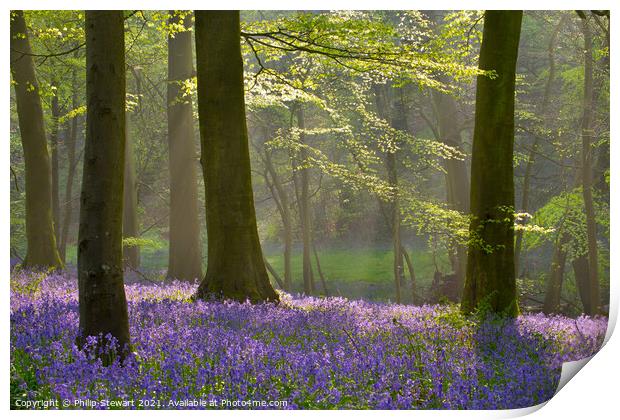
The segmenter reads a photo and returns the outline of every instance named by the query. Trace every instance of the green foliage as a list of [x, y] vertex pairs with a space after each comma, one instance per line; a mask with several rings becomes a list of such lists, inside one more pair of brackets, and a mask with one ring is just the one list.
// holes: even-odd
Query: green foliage
[[[294, 53], [294, 65], [286, 72], [299, 81], [291, 83], [297, 88], [301, 87], [298, 76], [308, 67], [309, 61], [323, 68], [320, 78], [327, 78], [335, 69], [331, 62], [337, 63], [340, 67], [339, 71], [352, 71], [381, 82], [389, 78], [399, 83], [413, 82], [421, 86], [442, 88], [442, 84], [430, 74], [437, 72], [472, 76], [478, 71], [474, 68], [460, 65], [458, 61], [445, 59], [446, 54], [444, 46], [428, 52], [432, 44], [426, 41], [431, 37], [427, 21], [420, 12], [408, 11], [373, 13], [362, 11], [337, 11], [321, 13], [302, 12], [283, 16], [270, 20], [259, 20], [248, 22], [242, 28], [247, 45], [247, 52], [255, 55], [263, 73], [277, 74], [275, 70], [265, 65], [280, 61], [283, 53]], [[351, 35], [355, 33], [355, 43], [351, 42]]]
[[40, 293], [40, 289], [41, 283], [56, 269], [50, 268], [44, 271], [34, 272], [28, 276], [19, 276], [11, 276], [10, 287], [13, 292], [30, 297], [32, 299], [36, 298]]
[[463, 314], [460, 310], [460, 305], [454, 304], [449, 304], [445, 306], [445, 312], [441, 312], [435, 319], [437, 321], [441, 324], [445, 324], [455, 329], [460, 330], [471, 327], [476, 326], [475, 317], [468, 317]]
[[157, 248], [162, 245], [156, 241], [152, 239], [143, 238], [135, 237], [125, 237], [122, 241], [123, 246], [126, 247], [152, 248]]
[[[548, 241], [555, 241], [561, 235], [566, 234], [571, 239], [565, 244], [568, 255], [568, 260], [571, 261], [587, 252], [587, 236], [585, 214], [582, 191], [580, 187], [569, 192], [565, 192], [553, 197], [535, 213], [532, 219], [533, 223], [547, 229], [555, 231], [557, 235], [548, 235], [545, 231], [530, 230], [525, 232], [524, 241], [526, 249], [533, 249], [538, 248]], [[596, 223], [603, 229], [602, 235], [609, 236], [609, 204], [604, 200], [594, 199]]]

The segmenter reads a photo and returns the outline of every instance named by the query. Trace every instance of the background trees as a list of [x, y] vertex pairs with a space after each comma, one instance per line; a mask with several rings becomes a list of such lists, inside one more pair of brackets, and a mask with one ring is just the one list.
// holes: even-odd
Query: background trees
[[[468, 202], [474, 125], [475, 77], [485, 73], [478, 69], [483, 12], [469, 11], [423, 13], [415, 11], [365, 12], [244, 12], [240, 14], [240, 40], [252, 186], [258, 236], [273, 286], [296, 292], [396, 301], [398, 284], [401, 303], [459, 301], [469, 237]], [[514, 167], [516, 287], [521, 308], [541, 311], [546, 300], [548, 312], [580, 313], [589, 306], [590, 263], [596, 261], [602, 306], [607, 301], [609, 252], [608, 19], [604, 13], [585, 12], [591, 37], [591, 120], [586, 135], [590, 144], [591, 188], [596, 237], [588, 243], [588, 222], [582, 185], [583, 127], [585, 75], [583, 20], [574, 12], [525, 12], [516, 73]], [[198, 98], [194, 71], [192, 14], [186, 11], [129, 11], [124, 14], [127, 130], [132, 143], [136, 229], [124, 239], [125, 250], [140, 250], [140, 266], [126, 272], [126, 279], [162, 282], [169, 278], [195, 279], [204, 273], [209, 257], [199, 249], [207, 246], [204, 178], [192, 176], [197, 164], [198, 112], [191, 104]], [[70, 270], [76, 265], [79, 198], [84, 154], [85, 78], [84, 13], [77, 11], [25, 11], [50, 152], [55, 151], [59, 163], [53, 185], [58, 184], [57, 245]], [[26, 171], [14, 94], [11, 111], [11, 252], [15, 262], [26, 256]], [[597, 258], [589, 259], [591, 244], [596, 244]]]

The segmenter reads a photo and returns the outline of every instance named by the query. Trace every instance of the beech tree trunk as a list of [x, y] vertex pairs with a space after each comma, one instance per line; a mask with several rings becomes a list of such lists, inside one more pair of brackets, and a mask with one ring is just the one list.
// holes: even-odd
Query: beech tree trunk
[[398, 187], [398, 179], [396, 165], [396, 152], [388, 152], [386, 155], [386, 167], [388, 174], [388, 179], [390, 186], [394, 189], [395, 194], [390, 207], [390, 213], [392, 233], [393, 261], [393, 271], [396, 296], [396, 303], [401, 303], [401, 287], [402, 281], [403, 259], [401, 251], [401, 238], [400, 211], [398, 195], [397, 191]]
[[[73, 186], [77, 164], [76, 157], [76, 153], [77, 137], [79, 126], [78, 122], [80, 117], [74, 116], [68, 124], [69, 126], [67, 138], [65, 144], [67, 155], [68, 166], [65, 190], [65, 203], [61, 237], [59, 250], [62, 260], [65, 261], [66, 255], [66, 250], [73, 209]], [[72, 108], [74, 111], [78, 107], [77, 84], [77, 73], [75, 69], [72, 72]]]
[[53, 219], [51, 166], [48, 152], [43, 113], [31, 50], [23, 11], [12, 11], [10, 26], [10, 67], [15, 89], [15, 98], [25, 165], [25, 193], [27, 252], [23, 262], [23, 267], [36, 268], [53, 267], [62, 268], [62, 263], [57, 249]]
[[589, 284], [590, 280], [589, 273], [589, 264], [587, 255], [583, 255], [574, 259], [572, 263], [573, 270], [577, 287], [584, 312], [587, 314], [592, 312], [591, 305], [591, 301], [589, 297], [590, 289]]
[[[423, 115], [424, 118], [433, 131], [438, 141], [458, 150], [464, 153], [461, 132], [461, 122], [456, 99], [451, 95], [432, 90], [431, 98], [437, 122], [437, 128], [435, 128], [431, 121]], [[453, 209], [465, 214], [469, 213], [469, 176], [466, 161], [452, 158], [445, 160], [444, 166], [446, 173], [445, 179], [446, 183], [447, 203]], [[467, 260], [467, 249], [465, 244], [461, 244], [454, 240], [449, 251], [451, 267], [456, 279], [457, 296], [460, 298], [464, 283]], [[438, 30], [444, 18], [443, 13], [431, 10], [428, 14]], [[449, 83], [450, 79], [445, 76], [440, 76], [440, 80], [445, 83]], [[436, 30], [435, 34], [440, 35], [440, 31]]]
[[[137, 183], [135, 165], [133, 139], [131, 135], [131, 128], [132, 120], [141, 110], [141, 82], [140, 73], [138, 69], [131, 67], [136, 86], [137, 105], [131, 114], [126, 114], [124, 183], [123, 190], [124, 195], [123, 202], [123, 238], [140, 238], [138, 210]], [[123, 252], [124, 266], [133, 269], [138, 269], [140, 265], [140, 247], [136, 245], [124, 245]]]
[[[125, 137], [125, 155], [123, 197], [123, 238], [137, 238], [140, 236], [139, 229], [139, 224], [137, 212], [137, 188], [132, 140], [130, 133], [129, 122], [129, 118], [126, 118]], [[140, 262], [140, 247], [135, 245], [129, 246], [125, 245], [123, 248], [123, 254], [124, 266], [134, 269], [139, 268]]]
[[82, 340], [89, 336], [108, 333], [117, 338], [120, 348], [124, 349], [130, 343], [127, 306], [123, 281], [123, 255], [122, 244], [123, 222], [123, 189], [125, 146], [125, 90], [124, 17], [122, 11], [86, 11], [85, 30], [86, 41], [87, 103], [87, 121], [78, 242], [78, 262], [80, 333]]
[[55, 236], [56, 244], [60, 242], [59, 234], [61, 229], [60, 222], [60, 209], [59, 186], [59, 128], [60, 108], [58, 98], [58, 87], [56, 82], [53, 82], [51, 86], [55, 88], [51, 103], [52, 125], [50, 138], [51, 154], [52, 186], [52, 210]]
[[546, 290], [543, 308], [543, 312], [547, 314], [558, 313], [560, 309], [561, 290], [563, 281], [567, 254], [565, 246], [569, 239], [568, 235], [564, 231], [558, 235], [555, 246], [549, 279]]
[[[463, 152], [459, 118], [456, 100], [452, 96], [439, 92], [432, 92], [432, 98], [437, 116], [440, 139], [445, 144]], [[466, 162], [458, 159], [447, 159], [445, 163], [447, 194], [447, 200], [451, 208], [465, 214], [469, 213], [469, 179]], [[455, 243], [452, 268], [456, 276], [458, 292], [456, 295], [460, 296], [464, 283], [467, 260], [467, 250], [465, 245]]]
[[318, 274], [321, 281], [322, 286], [324, 294], [324, 296], [329, 296], [329, 294], [326, 283], [326, 280], [321, 268], [320, 259], [318, 253], [314, 244], [312, 244], [313, 251], [315, 259]]
[[592, 170], [592, 152], [591, 145], [594, 139], [594, 133], [592, 128], [594, 99], [593, 86], [593, 47], [591, 31], [586, 14], [581, 11], [580, 15], [584, 40], [584, 82], [583, 113], [581, 126], [582, 138], [582, 188], [586, 219], [588, 250], [589, 297], [590, 301], [588, 315], [594, 315], [600, 313], [600, 295], [598, 279], [598, 259], [597, 230], [592, 192], [593, 177]]
[[414, 305], [418, 303], [418, 296], [416, 291], [417, 285], [415, 270], [411, 259], [405, 248], [401, 246], [401, 252], [403, 256], [407, 266], [409, 274], [410, 280], [411, 302]]
[[470, 240], [466, 278], [462, 299], [462, 312], [470, 313], [483, 303], [496, 312], [512, 316], [518, 314], [514, 260], [514, 190], [513, 165], [515, 76], [522, 16], [522, 11], [485, 11], [483, 37], [478, 67], [483, 70], [495, 70], [498, 77], [477, 76], [475, 125], [473, 142], [470, 198], [472, 218], [470, 226]]
[[[395, 290], [395, 299], [396, 303], [401, 303], [401, 289], [403, 274], [403, 258], [401, 250], [401, 231], [400, 210], [398, 194], [398, 176], [396, 160], [396, 149], [386, 151], [384, 160], [387, 174], [388, 182], [394, 193], [391, 201], [389, 204], [389, 215], [386, 217], [388, 226], [391, 230], [391, 234], [393, 254], [393, 274]], [[377, 113], [381, 118], [388, 121], [393, 128], [400, 130], [406, 130], [406, 122], [404, 114], [403, 104], [396, 99], [390, 103], [387, 98], [388, 94], [388, 86], [374, 85]]]
[[[386, 161], [389, 183], [393, 187], [395, 194], [391, 210], [393, 240], [394, 270], [395, 281], [397, 288], [397, 299], [396, 303], [402, 303], [402, 289], [404, 282], [404, 263], [402, 251], [402, 235], [399, 190], [398, 169], [397, 165], [398, 149], [396, 149], [387, 153]], [[393, 95], [391, 108], [392, 112], [391, 121], [392, 127], [402, 132], [407, 132], [407, 122], [402, 88], [392, 88]]]
[[240, 45], [240, 32], [239, 11], [195, 11], [199, 122], [201, 139], [201, 160], [205, 185], [207, 231], [208, 235], [208, 261], [206, 274], [196, 293], [196, 298], [221, 297], [244, 301], [277, 301], [278, 297], [270, 283], [264, 262], [258, 235], [252, 187], [248, 138], [245, 113], [243, 67]]
[[[304, 291], [308, 296], [314, 292], [314, 281], [311, 257], [312, 235], [312, 220], [309, 193], [309, 168], [303, 167], [300, 171], [300, 179], [301, 189], [299, 197], [299, 212], [301, 225], [302, 245], [302, 264]], [[302, 131], [300, 135], [300, 142], [303, 146], [305, 135], [303, 132], [305, 128], [305, 122], [303, 104], [298, 104], [296, 108], [298, 128]], [[303, 166], [307, 158], [307, 151], [302, 148], [300, 155]]]
[[[191, 16], [187, 15], [184, 20], [186, 31], [176, 33], [168, 38], [168, 72], [167, 105], [169, 156], [170, 190], [169, 259], [167, 277], [189, 281], [202, 278], [202, 247], [200, 230], [198, 199], [198, 188], [196, 170], [196, 152], [194, 142], [194, 124], [192, 110], [192, 101], [190, 96], [184, 96], [181, 83], [191, 78], [194, 72], [192, 58], [192, 45]], [[171, 13], [170, 24], [179, 23], [179, 17]]]
[[291, 261], [293, 241], [293, 237], [292, 218], [290, 212], [290, 203], [288, 195], [273, 164], [271, 151], [265, 149], [264, 154], [264, 161], [267, 172], [265, 178], [267, 184], [271, 192], [281, 217], [283, 226], [284, 258], [284, 289], [288, 291], [292, 290], [292, 274]]

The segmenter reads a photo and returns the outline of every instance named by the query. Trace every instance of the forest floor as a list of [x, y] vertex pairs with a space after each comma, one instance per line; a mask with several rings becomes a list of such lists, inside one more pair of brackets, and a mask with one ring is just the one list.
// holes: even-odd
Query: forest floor
[[374, 303], [340, 298], [295, 298], [282, 293], [282, 303], [252, 305], [233, 302], [192, 302], [190, 297], [196, 285], [175, 282], [164, 285], [134, 284], [126, 285], [133, 351], [122, 365], [117, 361], [105, 367], [90, 349], [79, 350], [75, 345], [78, 328], [77, 280], [69, 276], [20, 273], [11, 276], [11, 406], [21, 409], [20, 400], [61, 401], [59, 408], [107, 408], [114, 402], [133, 408], [455, 408], [481, 409], [526, 407], [541, 403], [554, 396], [563, 362], [589, 357], [599, 349], [606, 331], [607, 318], [572, 318], [527, 313], [513, 320], [479, 316], [465, 319], [455, 306], [417, 306]]

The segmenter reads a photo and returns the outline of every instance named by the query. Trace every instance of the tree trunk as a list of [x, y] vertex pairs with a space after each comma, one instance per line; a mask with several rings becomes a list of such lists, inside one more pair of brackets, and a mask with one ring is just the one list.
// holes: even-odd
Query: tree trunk
[[[133, 141], [131, 133], [132, 116], [134, 116], [141, 112], [141, 81], [139, 71], [132, 67], [132, 71], [136, 85], [136, 95], [138, 99], [138, 104], [131, 114], [126, 113], [125, 140], [125, 152], [124, 183], [123, 190], [124, 196], [123, 203], [123, 238], [140, 238], [138, 214], [137, 187]], [[133, 269], [138, 269], [140, 265], [140, 247], [137, 245], [124, 245], [123, 252], [124, 266]]]
[[323, 289], [324, 295], [327, 296], [329, 295], [326, 283], [326, 280], [321, 268], [320, 261], [318, 253], [314, 244], [312, 244], [313, 251], [317, 268], [317, 271], [319, 275]]
[[[302, 147], [300, 153], [300, 157], [302, 168], [299, 170], [300, 174], [300, 193], [298, 199], [302, 241], [302, 266], [304, 293], [310, 296], [314, 291], [314, 281], [311, 257], [312, 227], [312, 223], [309, 193], [309, 168], [305, 167], [308, 156], [306, 149]], [[303, 105], [298, 103], [296, 109], [297, 124], [300, 131], [299, 142], [303, 147], [305, 140], [305, 122]]]
[[[74, 116], [71, 120], [69, 133], [65, 145], [67, 153], [68, 168], [65, 192], [65, 204], [64, 215], [62, 225], [62, 231], [59, 251], [63, 261], [65, 261], [67, 244], [73, 209], [73, 186], [77, 164], [76, 159], [76, 150], [78, 127], [78, 116]], [[74, 110], [78, 108], [77, 81], [77, 72], [74, 68], [72, 72], [72, 109]]]
[[[397, 303], [401, 303], [402, 299], [402, 289], [404, 274], [404, 264], [402, 250], [402, 235], [400, 207], [398, 172], [397, 162], [398, 152], [398, 147], [388, 153], [387, 162], [388, 179], [395, 192], [394, 199], [392, 203], [393, 250], [394, 256], [394, 261], [395, 283], [397, 283]], [[392, 104], [392, 127], [402, 132], [407, 132], [407, 122], [402, 88], [392, 88], [393, 93]]]
[[23, 262], [23, 267], [53, 267], [62, 268], [62, 263], [56, 247], [53, 219], [51, 169], [47, 146], [43, 113], [32, 57], [25, 19], [22, 11], [12, 11], [11, 15], [10, 30], [10, 65], [15, 91], [15, 97], [25, 164], [26, 222], [27, 253]]
[[208, 235], [208, 261], [206, 274], [196, 293], [196, 297], [205, 299], [211, 295], [243, 301], [248, 299], [254, 302], [267, 300], [277, 301], [278, 297], [270, 283], [263, 259], [258, 235], [252, 187], [248, 137], [245, 114], [243, 64], [240, 47], [240, 24], [238, 11], [195, 11], [199, 122], [201, 138], [201, 160], [205, 185], [207, 231]]
[[590, 291], [589, 288], [589, 267], [587, 255], [583, 255], [574, 259], [572, 263], [575, 279], [581, 302], [583, 307], [584, 313], [588, 314], [592, 312], [591, 307], [591, 302], [589, 296]]
[[585, 44], [584, 49], [584, 85], [583, 112], [581, 128], [582, 136], [582, 171], [583, 195], [586, 217], [588, 248], [589, 297], [590, 301], [588, 315], [594, 315], [600, 313], [600, 295], [598, 279], [597, 229], [592, 194], [592, 154], [591, 145], [594, 139], [594, 135], [592, 127], [593, 113], [593, 53], [592, 36], [587, 17], [584, 13], [580, 13]]
[[272, 160], [271, 151], [265, 149], [264, 154], [264, 160], [266, 168], [271, 180], [266, 175], [265, 179], [272, 193], [282, 220], [283, 228], [284, 256], [284, 288], [288, 291], [292, 290], [292, 275], [291, 260], [293, 240], [293, 235], [292, 222], [290, 212], [290, 205], [288, 195], [278, 175]]
[[[531, 175], [539, 144], [539, 138], [536, 137], [529, 153], [523, 180], [522, 189], [522, 193], [520, 211], [523, 212], [527, 212], [529, 207], [530, 191]], [[515, 255], [514, 259], [515, 271], [515, 276], [519, 277], [519, 269], [522, 262], [521, 259], [521, 253], [524, 230], [518, 230], [515, 235], [516, 236], [515, 243]], [[517, 223], [524, 225], [527, 221], [522, 220]]]
[[565, 249], [565, 246], [569, 239], [568, 235], [562, 231], [556, 241], [551, 268], [551, 270], [545, 296], [543, 308], [543, 313], [548, 314], [559, 312], [560, 307], [561, 291], [564, 275], [567, 253]]
[[78, 262], [80, 333], [82, 340], [89, 336], [108, 333], [117, 338], [121, 349], [130, 343], [127, 306], [123, 281], [122, 241], [123, 219], [123, 191], [125, 140], [125, 68], [124, 45], [124, 17], [122, 11], [86, 11], [85, 32], [86, 39], [87, 105], [87, 121], [78, 241]]
[[513, 165], [515, 76], [522, 16], [522, 11], [486, 11], [479, 63], [480, 70], [496, 70], [497, 77], [477, 76], [475, 125], [473, 142], [470, 199], [472, 218], [470, 226], [470, 240], [466, 278], [462, 301], [462, 310], [466, 313], [472, 312], [483, 302], [493, 311], [512, 316], [518, 314], [514, 261], [514, 190]]
[[[403, 259], [401, 251], [401, 234], [400, 211], [398, 195], [398, 176], [397, 169], [395, 144], [392, 149], [385, 152], [385, 163], [389, 186], [393, 189], [393, 196], [389, 208], [388, 224], [391, 232], [393, 255], [393, 273], [396, 299], [396, 303], [401, 303], [401, 290], [403, 267]], [[402, 130], [406, 129], [406, 122], [404, 119], [404, 110], [400, 101], [394, 101], [388, 109], [387, 90], [387, 86], [374, 85], [377, 112], [380, 118], [388, 120], [392, 127], [396, 129]], [[386, 112], [389, 108], [395, 108], [391, 111]]]
[[60, 110], [58, 98], [58, 89], [57, 82], [52, 82], [52, 87], [55, 88], [51, 103], [52, 128], [50, 137], [51, 155], [52, 190], [52, 210], [55, 236], [56, 244], [60, 242], [59, 234], [61, 229], [60, 222], [60, 210], [59, 187], [59, 158], [58, 154], [59, 144], [59, 126]]
[[[191, 78], [194, 72], [192, 60], [192, 49], [191, 15], [184, 18], [186, 30], [168, 37], [168, 73], [167, 106], [169, 153], [170, 191], [169, 261], [167, 277], [185, 280], [202, 279], [202, 247], [200, 230], [198, 199], [198, 188], [196, 170], [196, 154], [194, 142], [194, 127], [191, 96], [184, 96], [181, 87], [181, 83]], [[173, 14], [168, 22], [178, 24], [179, 16]]]
[[268, 271], [273, 277], [280, 288], [284, 289], [286, 287], [285, 286], [282, 280], [275, 269], [271, 265], [265, 258], [264, 260], [265, 266]]
[[418, 303], [417, 295], [416, 290], [416, 279], [414, 267], [411, 259], [405, 248], [401, 246], [401, 252], [406, 262], [410, 278], [411, 301], [414, 305]]
[[[461, 121], [459, 116], [457, 102], [454, 96], [437, 91], [431, 90], [431, 98], [437, 121], [438, 129], [432, 128], [438, 140], [451, 147], [464, 153], [461, 133]], [[446, 173], [445, 178], [446, 182], [447, 202], [451, 208], [465, 214], [469, 214], [469, 175], [467, 169], [467, 164], [465, 160], [451, 158], [446, 160], [444, 166]], [[467, 249], [465, 244], [455, 242], [451, 243], [450, 256], [451, 267], [456, 279], [457, 296], [460, 298], [464, 283], [467, 260]], [[428, 12], [430, 18], [434, 21], [437, 28], [441, 27], [443, 19], [443, 12]], [[440, 80], [446, 84], [451, 80], [445, 76], [440, 76]], [[440, 31], [436, 31], [438, 36]]]
[[403, 260], [401, 250], [401, 238], [400, 211], [398, 195], [397, 191], [398, 187], [398, 179], [396, 167], [396, 152], [388, 152], [386, 156], [386, 166], [388, 174], [388, 180], [390, 185], [394, 190], [394, 197], [390, 207], [390, 213], [392, 232], [393, 258], [393, 269], [396, 297], [396, 303], [401, 303], [401, 290], [402, 278]]
[[[452, 96], [439, 92], [433, 92], [432, 97], [437, 116], [440, 139], [445, 144], [463, 152], [459, 120], [456, 100]], [[469, 184], [466, 161], [452, 158], [445, 161], [447, 195], [447, 201], [451, 208], [465, 214], [469, 213]], [[454, 257], [452, 267], [457, 279], [458, 296], [460, 296], [464, 282], [467, 259], [467, 251], [465, 246], [461, 244], [454, 244]]]
[[[139, 224], [137, 212], [137, 187], [134, 162], [134, 157], [132, 139], [129, 126], [130, 118], [127, 118], [125, 132], [125, 154], [124, 177], [123, 194], [124, 192], [123, 205], [123, 238], [137, 238], [140, 236], [139, 229]], [[123, 248], [123, 254], [124, 266], [133, 269], [138, 269], [140, 264], [140, 249], [138, 245], [125, 246]]]

